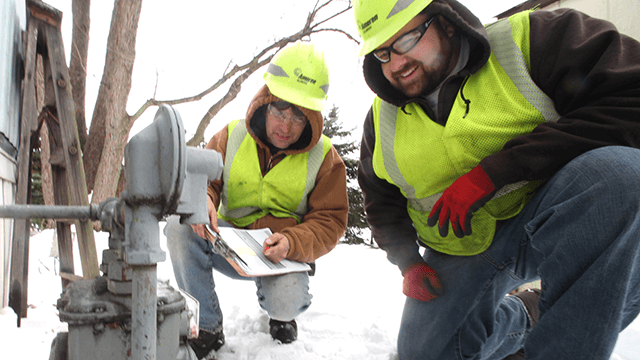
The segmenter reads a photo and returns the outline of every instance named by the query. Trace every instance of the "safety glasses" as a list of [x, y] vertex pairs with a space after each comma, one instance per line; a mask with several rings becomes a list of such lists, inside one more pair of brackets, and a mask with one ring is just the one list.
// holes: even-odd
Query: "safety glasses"
[[270, 103], [268, 106], [268, 110], [271, 114], [275, 116], [278, 121], [283, 122], [287, 119], [287, 114], [286, 116], [285, 110], [291, 108], [294, 115], [290, 118], [293, 124], [301, 125], [306, 123], [307, 119], [303, 112], [297, 108], [294, 104], [281, 100]]
[[386, 63], [390, 61], [391, 52], [402, 55], [414, 48], [414, 47], [420, 40], [426, 32], [429, 26], [435, 18], [434, 16], [433, 18], [404, 34], [394, 41], [391, 46], [374, 50], [373, 54], [376, 59], [382, 63]]

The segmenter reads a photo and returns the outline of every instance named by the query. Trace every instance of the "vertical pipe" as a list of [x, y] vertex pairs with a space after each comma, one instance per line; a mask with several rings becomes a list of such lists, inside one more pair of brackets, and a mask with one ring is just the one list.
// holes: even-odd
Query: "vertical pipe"
[[132, 312], [132, 359], [141, 360], [156, 360], [157, 318], [157, 264], [147, 266], [133, 266], [133, 284], [132, 297], [133, 301]]
[[128, 227], [128, 242], [126, 252], [126, 262], [131, 266], [133, 279], [132, 294], [132, 360], [155, 360], [157, 348], [157, 263], [165, 260], [165, 255], [159, 244], [159, 228], [157, 214], [159, 210], [147, 205], [137, 205], [132, 207], [127, 220]]

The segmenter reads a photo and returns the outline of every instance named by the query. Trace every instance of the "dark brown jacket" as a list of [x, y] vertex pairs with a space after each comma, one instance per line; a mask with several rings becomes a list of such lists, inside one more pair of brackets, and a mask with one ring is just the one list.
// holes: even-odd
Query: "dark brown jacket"
[[[315, 186], [308, 198], [308, 211], [299, 225], [295, 218], [278, 218], [268, 214], [247, 227], [252, 229], [261, 228], [270, 228], [272, 232], [283, 233], [289, 239], [290, 249], [286, 258], [303, 262], [312, 262], [331, 251], [345, 232], [349, 208], [347, 193], [345, 165], [333, 145], [325, 158], [318, 173]], [[275, 166], [287, 155], [308, 152], [321, 138], [323, 127], [323, 118], [320, 112], [301, 108], [309, 120], [309, 123], [298, 141], [285, 150], [278, 150], [267, 145], [265, 129], [265, 109], [267, 104], [278, 99], [269, 92], [267, 87], [263, 86], [251, 101], [245, 120], [247, 127], [258, 148], [259, 160], [263, 175]], [[225, 158], [228, 135], [228, 124], [211, 138], [206, 147], [220, 152]], [[217, 208], [220, 203], [220, 195], [222, 188], [222, 180], [211, 182], [207, 191]]]
[[[580, 154], [599, 147], [613, 145], [640, 147], [640, 43], [618, 32], [610, 22], [592, 18], [578, 11], [566, 9], [551, 11], [538, 10], [530, 14], [530, 42], [531, 78], [552, 99], [561, 118], [558, 122], [539, 125], [529, 134], [512, 139], [498, 152], [483, 159], [480, 164], [497, 188], [523, 180], [547, 180], [562, 167]], [[389, 260], [402, 269], [422, 259], [418, 253], [417, 236], [406, 209], [406, 200], [397, 187], [375, 176], [371, 162], [375, 139], [371, 110], [364, 123], [359, 172], [359, 182], [365, 198], [365, 209], [374, 239], [387, 253]], [[470, 58], [465, 68], [445, 81], [440, 92], [438, 108], [432, 111], [422, 99], [409, 99], [392, 87], [382, 74], [380, 64], [370, 55], [365, 57], [363, 68], [366, 81], [372, 90], [384, 100], [400, 107], [412, 102], [419, 103], [432, 120], [444, 125], [465, 77], [476, 72], [485, 65], [491, 51], [486, 32], [479, 20], [456, 0], [437, 0], [428, 7], [432, 14], [439, 13], [452, 22], [471, 44]], [[469, 110], [474, 112], [474, 102], [481, 100], [470, 98]]]

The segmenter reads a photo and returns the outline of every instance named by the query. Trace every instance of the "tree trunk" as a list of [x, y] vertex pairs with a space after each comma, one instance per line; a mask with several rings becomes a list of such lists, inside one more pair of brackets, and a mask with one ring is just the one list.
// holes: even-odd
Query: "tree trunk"
[[[93, 188], [92, 203], [99, 203], [107, 198], [115, 195], [118, 175], [120, 172], [124, 149], [132, 123], [126, 112], [126, 106], [131, 87], [132, 75], [135, 56], [135, 47], [138, 24], [143, 0], [115, 0], [108, 40], [104, 71], [94, 112], [84, 155], [85, 159], [88, 188]], [[96, 179], [90, 182], [90, 178]]]
[[87, 65], [89, 37], [90, 23], [90, 0], [72, 0], [72, 12], [73, 18], [71, 51], [69, 73], [75, 111], [75, 115], [81, 146], [83, 150], [87, 139], [87, 131], [85, 109]]

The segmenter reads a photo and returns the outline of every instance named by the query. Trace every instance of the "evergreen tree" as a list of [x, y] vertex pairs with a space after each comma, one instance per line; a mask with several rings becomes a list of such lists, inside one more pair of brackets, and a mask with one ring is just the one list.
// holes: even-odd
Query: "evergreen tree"
[[343, 242], [350, 244], [361, 244], [365, 242], [362, 236], [362, 229], [368, 227], [364, 214], [363, 201], [363, 197], [356, 180], [357, 176], [358, 160], [346, 156], [353, 153], [360, 148], [355, 141], [348, 142], [336, 143], [335, 138], [342, 139], [349, 136], [353, 130], [343, 130], [343, 125], [338, 120], [339, 109], [334, 105], [327, 116], [324, 119], [324, 127], [323, 134], [332, 139], [332, 143], [341, 157], [345, 164], [347, 176], [349, 207], [348, 223]]

